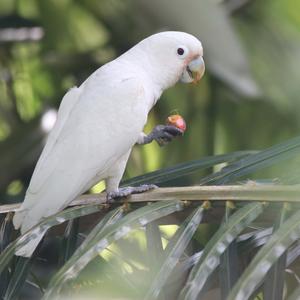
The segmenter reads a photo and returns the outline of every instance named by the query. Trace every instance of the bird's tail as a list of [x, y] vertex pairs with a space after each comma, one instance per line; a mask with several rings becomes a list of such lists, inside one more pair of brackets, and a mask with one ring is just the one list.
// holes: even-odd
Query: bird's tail
[[[36, 232], [32, 232], [31, 236], [34, 237], [24, 243], [24, 237], [26, 240], [26, 236], [23, 237], [18, 241], [17, 246], [15, 253], [16, 256], [30, 257], [36, 248], [43, 237], [46, 231], [41, 231], [39, 228], [39, 231], [35, 233]], [[13, 224], [16, 230], [20, 228], [21, 230], [21, 234], [23, 234], [29, 229], [33, 227], [37, 222], [38, 221], [30, 219], [33, 223], [29, 222], [31, 224], [24, 223], [24, 219], [26, 218], [28, 211], [27, 209], [21, 209], [17, 211], [16, 210], [13, 220]]]
[[44, 230], [39, 230], [36, 234], [32, 233], [32, 238], [23, 245], [22, 244], [24, 243], [24, 239], [22, 238], [18, 241], [17, 246], [15, 253], [15, 255], [20, 256], [27, 257], [31, 257], [31, 256], [46, 232], [48, 230], [46, 229]]
[[14, 227], [16, 230], [20, 228], [26, 215], [27, 211], [23, 210], [18, 210], [20, 211], [16, 211], [13, 218], [13, 223]]

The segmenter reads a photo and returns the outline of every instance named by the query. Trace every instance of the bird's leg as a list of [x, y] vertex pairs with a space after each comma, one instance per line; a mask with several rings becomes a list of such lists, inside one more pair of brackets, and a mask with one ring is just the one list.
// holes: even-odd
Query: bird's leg
[[125, 187], [119, 188], [119, 184], [121, 180], [123, 173], [125, 169], [129, 154], [130, 154], [131, 150], [122, 157], [119, 160], [110, 171], [110, 176], [109, 176], [105, 179], [107, 198], [107, 202], [111, 202], [115, 199], [128, 196], [128, 195], [136, 193], [140, 193], [148, 191], [157, 187], [158, 186], [156, 186], [152, 184], [147, 185], [143, 185], [136, 187]]
[[157, 188], [157, 186], [153, 184], [144, 184], [146, 185], [141, 185], [137, 187], [126, 187], [118, 188], [117, 190], [113, 191], [108, 191], [107, 194], [107, 201], [110, 202], [116, 199], [128, 196], [132, 194], [141, 193], [148, 191], [152, 189]]
[[143, 133], [140, 136], [137, 142], [138, 144], [142, 145], [147, 144], [153, 141], [154, 140], [161, 146], [162, 146], [171, 141], [175, 137], [183, 135], [183, 131], [174, 126], [170, 125], [156, 125], [153, 130], [147, 135]]

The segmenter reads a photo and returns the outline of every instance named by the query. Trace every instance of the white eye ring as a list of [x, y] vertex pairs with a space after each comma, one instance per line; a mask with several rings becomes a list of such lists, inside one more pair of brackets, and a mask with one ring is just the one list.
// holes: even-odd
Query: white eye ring
[[176, 52], [178, 57], [182, 59], [186, 58], [188, 54], [189, 51], [188, 51], [187, 47], [183, 46], [178, 46]]

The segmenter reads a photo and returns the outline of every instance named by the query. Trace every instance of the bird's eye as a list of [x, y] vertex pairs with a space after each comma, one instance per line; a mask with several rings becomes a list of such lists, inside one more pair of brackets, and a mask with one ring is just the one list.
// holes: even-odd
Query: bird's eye
[[189, 51], [188, 51], [187, 47], [186, 47], [182, 45], [182, 46], [177, 47], [177, 54], [179, 58], [183, 59], [187, 57]]
[[181, 56], [185, 53], [184, 49], [182, 48], [178, 48], [177, 50], [177, 54]]

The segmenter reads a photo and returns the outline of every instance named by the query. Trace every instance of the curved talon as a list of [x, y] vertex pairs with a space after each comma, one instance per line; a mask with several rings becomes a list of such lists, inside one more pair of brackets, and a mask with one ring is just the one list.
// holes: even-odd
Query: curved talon
[[152, 139], [157, 141], [157, 143], [161, 146], [169, 142], [174, 138], [178, 136], [182, 136], [183, 135], [183, 131], [180, 129], [174, 126], [170, 125], [157, 125], [152, 131], [150, 135], [151, 135]]
[[136, 187], [127, 187], [119, 188], [119, 190], [118, 191], [108, 192], [106, 198], [109, 203], [113, 202], [113, 200], [124, 197], [126, 197], [132, 194], [141, 193], [148, 191], [152, 189], [158, 188], [159, 187], [153, 184], [146, 184]]
[[163, 130], [174, 136], [181, 136], [183, 135], [183, 131], [180, 129], [172, 125], [165, 125], [164, 129]]

